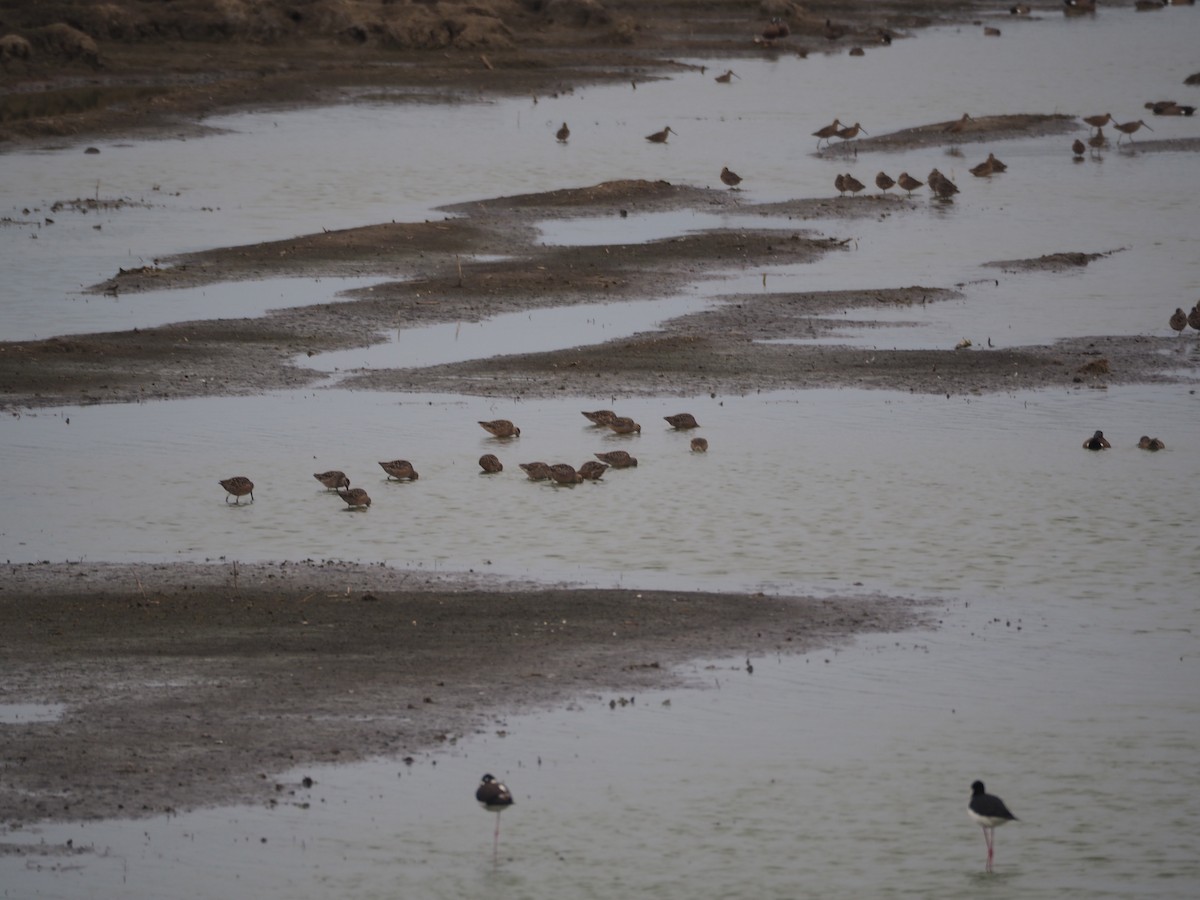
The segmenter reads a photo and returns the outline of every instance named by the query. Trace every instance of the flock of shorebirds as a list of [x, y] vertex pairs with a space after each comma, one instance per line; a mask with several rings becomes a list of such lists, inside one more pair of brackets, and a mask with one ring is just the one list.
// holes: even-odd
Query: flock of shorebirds
[[[541, 460], [518, 464], [530, 481], [548, 481], [556, 485], [573, 485], [588, 480], [598, 482], [609, 468], [617, 469], [637, 467], [639, 461], [624, 449], [594, 453], [596, 459], [587, 461], [577, 468], [565, 462], [549, 464]], [[350, 486], [350, 480], [343, 470], [322, 471], [312, 476], [329, 490], [337, 493], [351, 509], [368, 509], [372, 501], [365, 489]], [[581, 412], [596, 428], [605, 428], [619, 435], [641, 434], [641, 425], [631, 418], [617, 415], [613, 410], [602, 409]], [[389, 480], [416, 482], [420, 475], [407, 459], [378, 462]], [[253, 503], [254, 482], [246, 476], [240, 475], [218, 481], [226, 492], [226, 504], [231, 495], [239, 505], [240, 498], [248, 496]], [[519, 437], [522, 431], [509, 419], [496, 419], [477, 423], [495, 438], [506, 440]], [[701, 427], [691, 413], [679, 413], [662, 417], [673, 430], [686, 431]], [[487, 453], [479, 458], [478, 463], [482, 474], [492, 475], [504, 471], [504, 465], [495, 454]], [[690, 446], [691, 452], [706, 453], [709, 445], [706, 437], [691, 438]]]
[[1197, 302], [1193, 309], [1185, 313], [1182, 308], [1177, 308], [1174, 313], [1170, 316], [1169, 323], [1170, 327], [1181, 336], [1183, 331], [1189, 326], [1195, 330], [1200, 332], [1200, 302]]

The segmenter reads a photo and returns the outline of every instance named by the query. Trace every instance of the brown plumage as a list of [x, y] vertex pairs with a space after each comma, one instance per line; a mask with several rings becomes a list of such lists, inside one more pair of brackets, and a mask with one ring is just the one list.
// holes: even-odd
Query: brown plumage
[[588, 460], [581, 465], [578, 470], [578, 474], [584, 479], [593, 481], [600, 480], [604, 473], [609, 467], [607, 464], [594, 460]]
[[856, 194], [864, 189], [865, 185], [848, 173], [843, 176], [843, 185], [844, 189]]
[[840, 195], [844, 195], [846, 190], [845, 179], [845, 175], [839, 173], [836, 175], [834, 185]]
[[856, 122], [853, 126], [841, 129], [836, 132], [836, 136], [843, 141], [847, 141], [857, 137], [860, 131], [867, 133], [860, 123]]
[[1139, 440], [1138, 447], [1145, 450], [1154, 451], [1165, 449], [1165, 443], [1160, 439], [1143, 435]]
[[989, 177], [997, 171], [994, 166], [993, 160], [990, 156], [987, 160], [971, 168], [970, 171], [973, 176], [980, 177]]
[[950, 199], [954, 194], [959, 192], [958, 187], [935, 168], [930, 173], [927, 180], [928, 185], [940, 199]]
[[840, 121], [836, 118], [831, 124], [823, 127], [812, 133], [812, 135], [818, 137], [818, 142], [817, 146], [819, 151], [822, 140], [826, 141], [837, 134], [841, 127]]
[[[250, 479], [244, 476], [235, 476], [230, 478], [218, 481], [228, 494], [235, 497], [235, 504], [240, 503], [240, 497], [249, 495], [252, 503], [254, 499], [253, 494], [254, 484]], [[224, 500], [228, 503], [228, 495]]]
[[1177, 308], [1171, 316], [1169, 320], [1169, 324], [1172, 329], [1181, 334], [1188, 325], [1188, 315], [1184, 312], [1182, 308]]
[[646, 140], [653, 143], [667, 143], [668, 135], [673, 134], [677, 134], [668, 126], [662, 130], [646, 136]]
[[574, 484], [582, 482], [583, 478], [572, 465], [564, 463], [557, 463], [549, 466], [550, 477], [556, 484]]
[[520, 429], [514, 425], [511, 421], [502, 419], [488, 421], [479, 421], [478, 424], [495, 437], [502, 438], [519, 437], [521, 433]]
[[[1154, 130], [1140, 120], [1124, 123], [1113, 123], [1113, 127], [1122, 133], [1122, 136], [1128, 136], [1130, 141], [1133, 141], [1132, 135], [1142, 127], [1146, 127], [1150, 132]], [[1119, 144], [1122, 137], [1118, 137]]]
[[912, 191], [924, 185], [922, 181], [915, 179], [906, 172], [902, 172], [898, 177], [897, 182], [900, 188], [904, 190], [911, 196]]
[[638, 466], [638, 460], [627, 452], [622, 450], [595, 453], [594, 456], [598, 459], [617, 469]]
[[693, 437], [690, 444], [692, 452], [706, 452], [708, 449], [708, 441], [702, 437]]
[[547, 463], [540, 461], [527, 463], [520, 463], [519, 466], [527, 475], [530, 480], [539, 481], [550, 479], [550, 467]]
[[328, 489], [335, 490], [350, 486], [350, 481], [343, 471], [335, 470], [331, 470], [321, 473], [314, 473], [313, 477]]
[[875, 184], [880, 190], [886, 193], [891, 187], [895, 186], [896, 182], [889, 176], [885, 173], [881, 171], [875, 177]]
[[732, 189], [736, 189], [737, 186], [743, 179], [727, 167], [723, 167], [720, 176], [721, 181]]
[[966, 112], [962, 117], [947, 125], [943, 128], [943, 132], [948, 134], [955, 135], [962, 133], [965, 129], [968, 123], [974, 121]]
[[350, 508], [368, 508], [371, 504], [371, 499], [365, 490], [361, 488], [355, 488], [345, 491], [339, 491], [339, 495], [347, 503]]
[[1076, 158], [1082, 158], [1086, 152], [1086, 145], [1080, 139], [1075, 139], [1072, 145], [1072, 152]]
[[581, 411], [583, 415], [596, 425], [600, 426], [604, 426], [617, 417], [615, 412], [611, 410], [596, 410], [594, 411]]
[[1200, 303], [1198, 303], [1189, 313], [1187, 317], [1188, 324], [1195, 330], [1200, 331]]
[[566, 143], [570, 136], [570, 131], [566, 122], [564, 122], [561, 127], [556, 133], [557, 142]]
[[617, 434], [627, 434], [640, 433], [642, 427], [631, 418], [625, 417], [615, 417], [613, 420], [607, 423], [608, 427]]
[[689, 429], [699, 427], [698, 423], [693, 415], [689, 413], [682, 413], [662, 417], [674, 428], [677, 429]]
[[409, 461], [402, 459], [396, 459], [391, 461], [381, 461], [378, 463], [390, 479], [415, 481], [420, 477]]
[[1083, 121], [1090, 126], [1098, 129], [1114, 120], [1109, 112], [1102, 115], [1095, 115], [1083, 117]]
[[787, 37], [790, 33], [790, 29], [787, 23], [783, 22], [780, 18], [776, 17], [767, 25], [761, 33], [761, 38], [765, 41], [775, 41]]
[[493, 454], [484, 454], [479, 458], [478, 463], [483, 473], [492, 474], [498, 473], [503, 471], [503, 465], [499, 459]]
[[728, 70], [721, 75], [715, 77], [715, 82], [725, 84], [730, 83], [732, 78], [738, 77], [732, 70]]

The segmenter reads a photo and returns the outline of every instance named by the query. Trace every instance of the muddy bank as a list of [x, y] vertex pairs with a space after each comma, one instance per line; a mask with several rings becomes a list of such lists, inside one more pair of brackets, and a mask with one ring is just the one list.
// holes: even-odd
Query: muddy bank
[[444, 577], [355, 564], [302, 562], [273, 565], [7, 565], [0, 591], [0, 704], [66, 704], [58, 721], [0, 724], [0, 822], [12, 829], [40, 820], [140, 816], [214, 803], [293, 801], [303, 786], [278, 782], [277, 773], [310, 764], [351, 761], [382, 754], [421, 757], [471, 733], [502, 726], [505, 715], [578, 699], [592, 703], [680, 682], [670, 667], [685, 660], [734, 654], [806, 653], [842, 642], [858, 633], [902, 630], [928, 618], [928, 611], [907, 601], [879, 597], [824, 599], [687, 592], [604, 590], [508, 583], [474, 576]]

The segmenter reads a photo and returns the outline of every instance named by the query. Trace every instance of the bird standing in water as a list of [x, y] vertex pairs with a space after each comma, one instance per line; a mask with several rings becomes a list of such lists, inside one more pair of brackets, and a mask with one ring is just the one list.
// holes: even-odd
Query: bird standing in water
[[561, 127], [556, 133], [557, 142], [566, 143], [570, 136], [570, 131], [566, 122], [564, 122]]
[[1008, 809], [1000, 798], [986, 793], [984, 783], [976, 780], [971, 787], [972, 795], [968, 805], [968, 813], [983, 829], [987, 850], [986, 871], [991, 872], [993, 868], [994, 848], [994, 828], [1017, 819]]
[[476, 799], [487, 811], [496, 813], [496, 822], [494, 834], [494, 861], [498, 853], [498, 842], [500, 826], [500, 813], [514, 804], [513, 796], [506, 785], [499, 781], [492, 774], [484, 774], [476, 792]]

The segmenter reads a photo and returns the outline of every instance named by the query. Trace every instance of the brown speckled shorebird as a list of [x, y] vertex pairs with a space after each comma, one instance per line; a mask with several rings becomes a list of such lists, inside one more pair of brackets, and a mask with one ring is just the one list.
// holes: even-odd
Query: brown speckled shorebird
[[1087, 142], [1089, 146], [1095, 152], [1107, 146], [1108, 141], [1102, 129], [1097, 129], [1096, 133], [1089, 137]]
[[1120, 123], [1113, 122], [1113, 127], [1121, 133], [1121, 137], [1118, 138], [1118, 145], [1123, 137], [1127, 136], [1132, 143], [1133, 141], [1132, 135], [1142, 127], [1146, 128], [1150, 131], [1154, 130], [1140, 119], [1132, 122]]
[[1072, 145], [1072, 150], [1073, 154], [1076, 159], [1082, 159], [1088, 149], [1081, 139], [1075, 139]]
[[314, 473], [313, 477], [328, 489], [332, 490], [336, 490], [350, 485], [350, 481], [343, 471], [336, 470], [332, 470], [321, 473]]
[[537, 481], [547, 480], [551, 477], [549, 464], [541, 461], [526, 463], [519, 463], [519, 467], [525, 472], [530, 480]]
[[856, 138], [860, 131], [865, 134], [869, 134], [861, 124], [857, 122], [852, 126], [840, 129], [834, 135], [843, 141], [848, 141]]
[[961, 118], [950, 123], [943, 128], [943, 132], [952, 135], [957, 135], [962, 133], [965, 129], [968, 123], [974, 121], [967, 112], [963, 114]]
[[733, 78], [740, 78], [731, 69], [718, 76], [716, 76], [714, 80], [718, 83], [726, 84], [730, 83]]
[[875, 176], [875, 184], [882, 192], [886, 193], [891, 187], [895, 186], [896, 181], [882, 171]]
[[698, 423], [693, 415], [689, 413], [682, 413], [662, 417], [675, 429], [690, 429], [699, 427]]
[[990, 155], [987, 160], [973, 167], [969, 170], [972, 175], [976, 177], [989, 177], [999, 170], [994, 167], [993, 159]]
[[596, 410], [594, 411], [581, 411], [584, 416], [597, 426], [605, 426], [611, 421], [617, 417], [616, 413], [611, 410]]
[[1154, 451], [1165, 449], [1165, 443], [1160, 439], [1143, 435], [1139, 440], [1138, 447], [1145, 450]]
[[229, 495], [235, 496], [235, 504], [240, 503], [240, 497], [249, 495], [252, 503], [254, 499], [253, 494], [254, 484], [250, 479], [244, 476], [235, 476], [218, 482], [224, 488], [227, 493], [225, 500], [227, 504]]
[[737, 185], [743, 180], [740, 176], [733, 172], [727, 167], [723, 167], [720, 176], [721, 181], [732, 190], [737, 189]]
[[840, 195], [844, 195], [846, 190], [845, 181], [845, 175], [839, 173], [836, 175], [834, 185]]
[[578, 473], [583, 479], [594, 481], [600, 480], [605, 472], [610, 467], [606, 464], [596, 460], [587, 460], [578, 468]]
[[353, 488], [345, 491], [339, 491], [339, 494], [351, 509], [367, 509], [371, 504], [371, 499], [365, 490], [361, 488]]
[[1180, 334], [1184, 331], [1188, 324], [1188, 316], [1182, 308], [1177, 308], [1168, 321], [1171, 328]]
[[935, 168], [930, 173], [928, 177], [927, 182], [939, 199], [947, 200], [951, 199], [954, 194], [959, 192], [958, 187]]
[[865, 185], [848, 173], [843, 176], [843, 185], [844, 189], [854, 194], [864, 190]]
[[1195, 307], [1188, 313], [1187, 319], [1189, 326], [1195, 330], [1200, 331], [1200, 303], [1197, 303]]
[[609, 464], [612, 468], [617, 469], [632, 467], [637, 467], [638, 461], [636, 457], [631, 456], [628, 452], [621, 450], [601, 452], [593, 454], [598, 459]]
[[924, 182], [916, 179], [911, 176], [906, 172], [901, 172], [897, 179], [897, 183], [900, 188], [906, 191], [910, 197], [912, 192], [918, 188], [924, 185]]
[[1110, 113], [1082, 117], [1082, 120], [1088, 125], [1093, 128], [1099, 129], [1113, 121], [1113, 119]]
[[708, 448], [708, 440], [702, 437], [694, 437], [691, 441], [690, 445], [692, 452], [707, 452]]
[[640, 433], [642, 427], [631, 418], [627, 417], [615, 417], [613, 420], [607, 423], [608, 427], [617, 434], [629, 434]]
[[583, 478], [571, 464], [561, 463], [557, 463], [549, 466], [550, 477], [557, 484], [576, 484], [582, 482]]
[[841, 128], [840, 120], [836, 118], [831, 124], [823, 127], [812, 133], [812, 135], [818, 137], [817, 149], [820, 150], [821, 141], [827, 141], [832, 137], [836, 135]]
[[389, 479], [394, 478], [398, 480], [402, 480], [415, 481], [420, 477], [409, 461], [402, 459], [396, 459], [391, 461], [381, 461], [378, 463], [385, 472]]
[[556, 133], [556, 140], [561, 143], [566, 143], [570, 136], [570, 130], [566, 122], [564, 122], [561, 127]]
[[479, 458], [478, 463], [483, 473], [488, 474], [495, 474], [503, 471], [503, 465], [499, 459], [493, 454], [484, 454]]
[[1099, 429], [1094, 434], [1094, 435], [1083, 442], [1082, 448], [1095, 451], [1111, 448], [1111, 445]]
[[666, 143], [669, 135], [672, 134], [677, 134], [668, 126], [662, 130], [646, 136], [646, 140], [653, 143]]
[[511, 421], [503, 419], [488, 421], [479, 421], [478, 424], [494, 436], [498, 438], [504, 438], [519, 437], [521, 433], [520, 429], [516, 426]]

